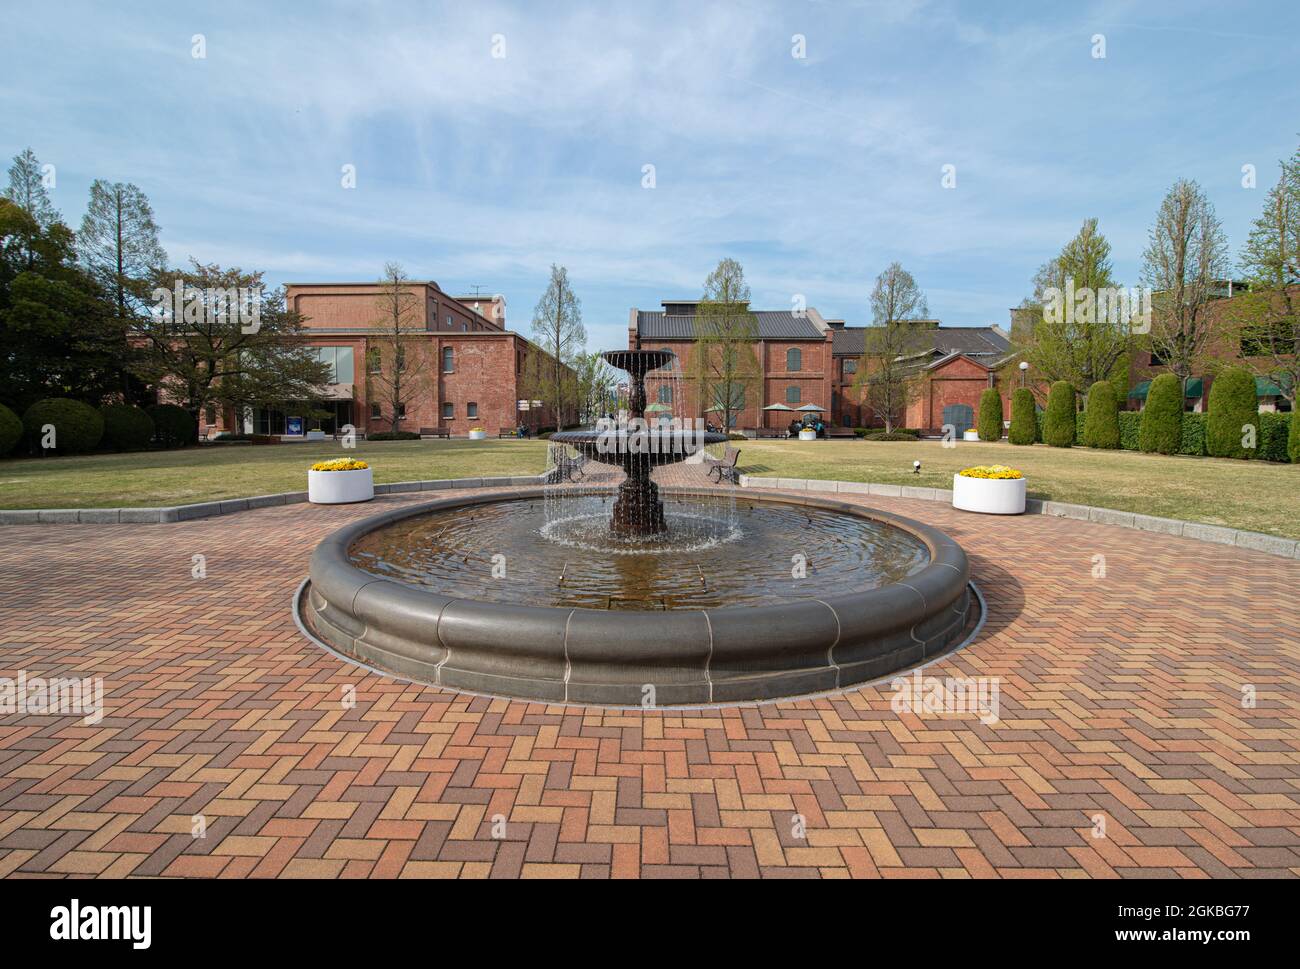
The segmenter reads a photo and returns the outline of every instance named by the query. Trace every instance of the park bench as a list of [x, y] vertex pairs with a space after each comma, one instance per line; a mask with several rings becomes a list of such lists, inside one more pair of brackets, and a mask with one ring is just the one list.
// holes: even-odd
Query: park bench
[[500, 427], [498, 435], [498, 439], [511, 438], [516, 438], [519, 436], [517, 427]]
[[450, 438], [450, 428], [445, 426], [440, 426], [436, 427], [423, 427], [419, 429], [419, 433], [422, 438], [428, 437], [437, 438]]
[[828, 427], [827, 432], [828, 438], [851, 438], [855, 437], [854, 429], [847, 427]]
[[554, 462], [553, 479], [552, 483], [558, 483], [564, 481], [574, 482], [585, 477], [585, 465], [587, 460], [585, 456], [581, 454], [571, 456], [563, 445], [552, 446], [552, 457]]
[[709, 479], [721, 484], [724, 479], [736, 483], [736, 463], [740, 453], [738, 449], [729, 446], [725, 448], [724, 457], [720, 459], [706, 457], [705, 461], [709, 468]]

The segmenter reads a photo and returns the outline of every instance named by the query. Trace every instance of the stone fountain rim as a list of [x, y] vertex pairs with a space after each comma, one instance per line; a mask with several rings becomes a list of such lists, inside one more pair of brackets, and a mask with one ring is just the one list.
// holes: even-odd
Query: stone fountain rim
[[[896, 514], [816, 496], [746, 495], [748, 501], [820, 508], [897, 527], [921, 541], [930, 552], [930, 563], [901, 581], [873, 588], [761, 606], [736, 605], [699, 610], [609, 610], [512, 604], [465, 599], [365, 572], [347, 558], [352, 544], [372, 531], [421, 514], [545, 496], [543, 487], [437, 499], [362, 519], [327, 536], [313, 552], [303, 618], [316, 635], [343, 653], [399, 675], [443, 686], [532, 699], [636, 705], [642, 684], [657, 684], [659, 706], [766, 699], [839, 688], [916, 665], [964, 639], [970, 605], [968, 558], [959, 545], [939, 529]], [[717, 489], [665, 488], [664, 494], [712, 495]]]

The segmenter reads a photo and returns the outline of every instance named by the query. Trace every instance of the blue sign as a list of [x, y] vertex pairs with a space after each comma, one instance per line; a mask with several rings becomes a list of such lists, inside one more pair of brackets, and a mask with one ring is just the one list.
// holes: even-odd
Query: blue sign
[[303, 436], [303, 418], [299, 417], [289, 417], [287, 420], [287, 436]]

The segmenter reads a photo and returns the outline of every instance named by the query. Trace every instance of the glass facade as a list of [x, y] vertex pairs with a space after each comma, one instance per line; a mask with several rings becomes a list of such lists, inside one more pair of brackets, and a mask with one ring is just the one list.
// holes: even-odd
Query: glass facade
[[316, 347], [317, 358], [330, 367], [330, 376], [327, 383], [355, 383], [354, 351], [352, 347], [348, 346], [338, 347]]

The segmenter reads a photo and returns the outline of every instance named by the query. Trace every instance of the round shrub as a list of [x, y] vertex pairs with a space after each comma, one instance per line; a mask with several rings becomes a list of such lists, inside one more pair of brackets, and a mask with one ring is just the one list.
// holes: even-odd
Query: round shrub
[[1038, 437], [1036, 408], [1032, 392], [1027, 388], [1019, 388], [1012, 394], [1012, 416], [1008, 436], [1009, 443], [1016, 445], [1032, 445]]
[[91, 451], [99, 444], [104, 432], [104, 419], [96, 409], [80, 401], [64, 398], [47, 398], [33, 403], [23, 415], [23, 426], [33, 449], [41, 449], [46, 425], [52, 425], [54, 430], [54, 450], [61, 454], [83, 453]]
[[[1246, 459], [1256, 457], [1259, 440], [1258, 404], [1254, 376], [1243, 368], [1230, 367], [1217, 376], [1210, 388], [1206, 435], [1206, 450], [1212, 456]], [[1243, 446], [1243, 440], [1255, 446]]]
[[916, 435], [902, 431], [887, 432], [883, 431], [869, 432], [862, 436], [865, 441], [905, 442], [915, 442], [917, 439]]
[[420, 436], [417, 432], [403, 431], [386, 431], [367, 434], [365, 440], [372, 441], [396, 441], [419, 440]]
[[1075, 442], [1076, 418], [1076, 392], [1072, 385], [1066, 381], [1056, 381], [1051, 387], [1044, 416], [1043, 437], [1044, 443], [1054, 447], [1071, 447]]
[[1139, 450], [1150, 453], [1175, 454], [1181, 449], [1183, 409], [1183, 387], [1178, 377], [1169, 372], [1156, 377], [1150, 384], [1145, 408], [1142, 412], [1139, 436]]
[[103, 442], [106, 446], [118, 451], [135, 451], [148, 449], [153, 439], [155, 432], [154, 421], [144, 409], [130, 404], [113, 404], [99, 408], [104, 421], [104, 435]]
[[1113, 383], [1106, 381], [1098, 381], [1092, 385], [1087, 398], [1082, 438], [1082, 442], [1086, 447], [1105, 449], [1118, 449], [1120, 444], [1120, 434], [1118, 412], [1118, 401]]
[[169, 449], [184, 447], [196, 443], [198, 434], [197, 423], [193, 415], [183, 408], [172, 404], [158, 404], [148, 408], [147, 413], [155, 425], [155, 438], [160, 446]]
[[0, 457], [10, 453], [23, 435], [23, 424], [16, 414], [6, 406], [0, 404]]
[[1002, 438], [1002, 400], [999, 391], [994, 388], [988, 388], [981, 395], [977, 429], [980, 440], [996, 442]]
[[[1298, 400], [1289, 417], [1289, 428], [1287, 446], [1287, 453], [1292, 463], [1300, 463], [1300, 415], [1300, 410], [1294, 409], [1300, 404], [1300, 400]], [[0, 447], [0, 453], [4, 453], [2, 447]]]

